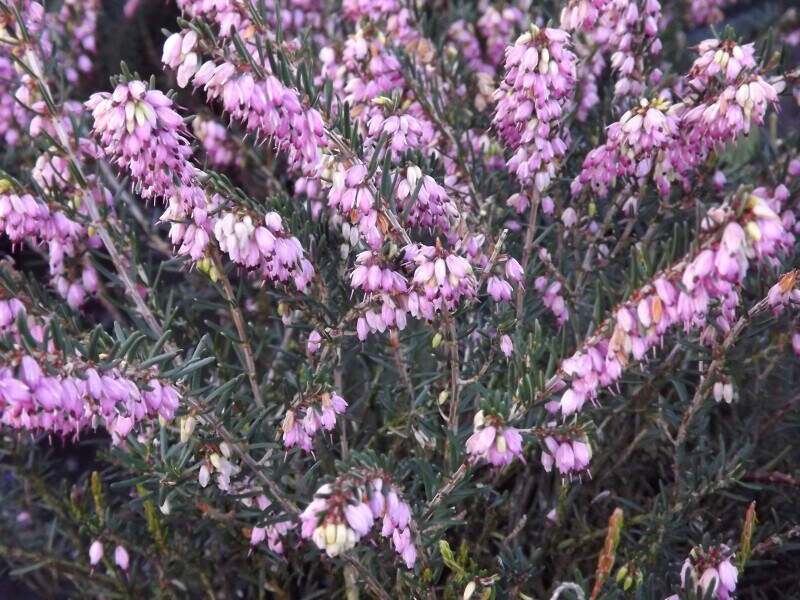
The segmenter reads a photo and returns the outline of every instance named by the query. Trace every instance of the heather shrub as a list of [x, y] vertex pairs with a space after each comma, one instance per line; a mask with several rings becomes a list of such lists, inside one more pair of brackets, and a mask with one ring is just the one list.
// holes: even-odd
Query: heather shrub
[[269, 598], [767, 599], [796, 597], [800, 524], [798, 267], [800, 20], [792, 3], [701, 0], [435, 1], [287, 0], [0, 1], [0, 597]]

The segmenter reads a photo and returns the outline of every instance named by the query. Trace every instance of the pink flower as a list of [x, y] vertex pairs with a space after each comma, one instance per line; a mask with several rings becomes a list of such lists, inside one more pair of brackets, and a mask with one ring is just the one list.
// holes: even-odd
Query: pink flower
[[513, 343], [511, 339], [508, 335], [502, 335], [500, 343], [501, 350], [506, 357], [506, 358], [510, 357], [513, 353], [514, 349]]
[[91, 566], [96, 566], [101, 560], [103, 556], [104, 552], [103, 544], [99, 540], [95, 540], [91, 545], [89, 551], [89, 557]]
[[128, 571], [129, 565], [129, 555], [125, 547], [121, 545], [117, 545], [115, 549], [114, 556], [115, 563], [118, 567], [124, 571]]
[[559, 132], [561, 114], [574, 90], [576, 75], [574, 54], [566, 48], [569, 35], [558, 29], [541, 29], [535, 25], [516, 40], [515, 45], [506, 48], [505, 73], [499, 89], [493, 94], [497, 103], [492, 123], [501, 138], [514, 153], [506, 165], [523, 185], [535, 184], [539, 191], [545, 190], [555, 174], [558, 161], [565, 154], [566, 144]]

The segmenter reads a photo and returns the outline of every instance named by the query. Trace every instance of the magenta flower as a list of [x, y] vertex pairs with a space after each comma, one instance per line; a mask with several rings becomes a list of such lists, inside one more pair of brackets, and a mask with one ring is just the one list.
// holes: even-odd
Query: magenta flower
[[313, 436], [322, 428], [331, 431], [335, 428], [336, 416], [345, 412], [347, 405], [346, 401], [334, 392], [324, 392], [315, 397], [304, 397], [300, 403], [287, 411], [282, 422], [281, 430], [284, 446], [287, 450], [297, 445], [307, 452], [311, 452], [313, 448]]
[[500, 417], [493, 415], [485, 416], [482, 410], [474, 416], [474, 432], [466, 442], [466, 449], [469, 461], [475, 464], [483, 459], [497, 467], [507, 466], [516, 457], [525, 462], [522, 453], [522, 437], [516, 429], [504, 425]]

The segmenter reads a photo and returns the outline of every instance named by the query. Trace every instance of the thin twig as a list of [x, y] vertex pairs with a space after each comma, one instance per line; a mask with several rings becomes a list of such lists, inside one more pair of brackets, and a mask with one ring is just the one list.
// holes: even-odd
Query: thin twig
[[751, 308], [746, 314], [742, 315], [728, 333], [724, 339], [714, 350], [716, 357], [710, 364], [703, 377], [697, 387], [692, 401], [685, 413], [680, 424], [675, 440], [675, 457], [673, 465], [673, 475], [677, 490], [681, 481], [679, 465], [679, 455], [687, 436], [689, 427], [693, 418], [700, 409], [707, 394], [710, 390], [716, 374], [724, 363], [725, 355], [734, 344], [745, 327], [760, 313], [770, 306], [769, 299], [765, 297]]
[[228, 304], [230, 312], [234, 322], [240, 342], [240, 346], [244, 355], [247, 371], [248, 378], [254, 395], [254, 400], [259, 407], [263, 408], [264, 404], [257, 378], [256, 371], [256, 367], [251, 345], [247, 333], [244, 318], [229, 279], [219, 256], [218, 252], [215, 249], [212, 253], [213, 261]]
[[459, 353], [457, 332], [453, 318], [449, 313], [445, 313], [444, 321], [448, 331], [449, 343], [451, 386], [451, 401], [449, 415], [449, 426], [455, 435], [458, 431], [458, 410], [460, 402]]
[[408, 372], [402, 352], [398, 333], [396, 329], [390, 330], [390, 344], [397, 369], [400, 375], [401, 381], [403, 382], [409, 397], [412, 410], [416, 399], [413, 385]]
[[462, 463], [458, 470], [454, 473], [447, 482], [435, 495], [428, 505], [428, 514], [431, 515], [433, 511], [442, 501], [446, 496], [450, 494], [466, 475], [468, 467], [467, 463]]
[[[523, 273], [523, 282], [527, 274], [527, 269], [533, 249], [533, 241], [535, 237], [537, 219], [540, 200], [540, 194], [538, 190], [534, 188], [531, 195], [531, 205], [529, 209], [529, 219], [524, 242], [521, 266]], [[523, 313], [525, 292], [524, 286], [520, 286], [517, 291], [516, 306], [516, 315], [519, 319]]]

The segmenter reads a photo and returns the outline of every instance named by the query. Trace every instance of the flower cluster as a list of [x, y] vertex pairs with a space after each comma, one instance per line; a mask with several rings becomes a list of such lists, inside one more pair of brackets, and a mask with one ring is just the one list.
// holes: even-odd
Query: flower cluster
[[493, 3], [483, 2], [480, 12], [480, 16], [477, 22], [477, 28], [482, 37], [481, 41], [485, 51], [484, 60], [494, 68], [502, 64], [506, 54], [506, 49], [508, 42], [513, 36], [515, 29], [524, 23], [526, 17], [524, 8], [511, 3], [497, 6]]
[[558, 433], [554, 423], [550, 423], [551, 430], [542, 436], [544, 448], [541, 457], [541, 462], [546, 472], [550, 473], [554, 465], [563, 477], [572, 477], [587, 472], [592, 453], [590, 444], [585, 435]]
[[523, 280], [524, 273], [522, 267], [517, 260], [512, 257], [503, 257], [506, 259], [502, 263], [502, 273], [493, 274], [487, 278], [486, 291], [495, 302], [505, 301], [510, 302], [512, 298], [513, 287], [509, 282], [509, 280], [521, 285]]
[[[641, 361], [650, 349], [659, 345], [670, 328], [679, 324], [686, 330], [693, 328], [700, 329], [706, 342], [712, 342], [717, 330], [728, 331], [734, 322], [740, 296], [740, 286], [753, 261], [772, 263], [778, 254], [794, 247], [794, 214], [782, 209], [787, 199], [785, 188], [779, 188], [770, 196], [766, 189], [759, 189], [745, 197], [742, 215], [736, 220], [732, 209], [724, 206], [712, 211], [708, 224], [710, 237], [697, 253], [656, 275], [651, 282], [632, 294], [627, 301], [615, 309], [611, 320], [574, 355], [562, 363], [561, 370], [564, 376], [571, 379], [571, 385], [561, 394], [560, 405], [561, 413], [566, 417], [580, 410], [587, 398], [594, 398], [600, 389], [616, 382], [630, 359]], [[712, 304], [718, 305], [715, 312], [710, 311]]]
[[355, 246], [359, 239], [363, 239], [372, 249], [379, 249], [383, 243], [385, 226], [375, 205], [376, 200], [373, 192], [374, 188], [368, 176], [366, 167], [360, 163], [347, 167], [342, 162], [337, 162], [331, 169], [331, 186], [327, 192], [328, 206], [339, 213], [343, 219], [342, 228], [345, 239]]
[[[0, 181], [0, 231], [4, 232], [13, 244], [24, 242], [47, 245], [50, 273], [54, 287], [73, 309], [83, 305], [87, 295], [96, 293], [99, 279], [96, 271], [83, 252], [84, 246], [99, 247], [99, 238], [88, 234], [88, 228], [67, 216], [57, 203], [50, 205], [41, 201], [26, 191], [15, 191], [7, 180]], [[62, 181], [61, 175], [50, 174], [53, 162], [66, 171], [65, 161], [56, 159], [48, 160], [48, 155], [41, 155], [33, 174], [38, 183], [46, 190], [53, 181]], [[89, 193], [96, 194], [99, 201], [110, 202], [109, 192], [94, 187]]]
[[141, 196], [146, 199], [167, 198], [174, 194], [177, 186], [189, 186], [195, 177], [195, 170], [189, 161], [192, 152], [189, 140], [189, 134], [180, 115], [173, 108], [173, 102], [159, 90], [148, 90], [146, 83], [139, 81], [119, 84], [112, 93], [100, 92], [93, 94], [85, 106], [92, 111], [94, 119], [93, 131], [100, 140], [104, 151], [123, 169], [131, 173]]
[[[327, 140], [321, 115], [315, 109], [305, 107], [297, 91], [282, 84], [273, 74], [260, 81], [247, 73], [238, 75], [236, 65], [229, 62], [216, 63], [209, 60], [201, 66], [193, 77], [193, 84], [196, 88], [202, 85], [209, 100], [219, 99], [225, 111], [234, 119], [241, 122], [246, 129], [263, 139], [269, 139], [280, 150], [287, 154], [290, 164], [295, 165], [306, 175], [317, 175], [321, 165], [323, 148], [327, 147]], [[170, 64], [168, 56], [164, 62]]]
[[313, 436], [322, 428], [332, 432], [335, 426], [337, 415], [344, 414], [348, 403], [335, 392], [324, 392], [311, 397], [305, 396], [300, 403], [287, 410], [282, 423], [281, 430], [284, 446], [287, 450], [297, 445], [307, 452], [311, 452], [313, 448]]
[[559, 131], [560, 122], [567, 102], [573, 93], [576, 78], [575, 55], [566, 47], [570, 36], [562, 30], [532, 26], [530, 31], [522, 34], [506, 52], [505, 74], [499, 89], [495, 93], [496, 106], [493, 121], [494, 126], [500, 136], [514, 153], [506, 164], [523, 186], [533, 182], [540, 191], [546, 189], [555, 173], [558, 161], [566, 151], [565, 139]]
[[264, 279], [285, 284], [292, 281], [298, 290], [307, 290], [314, 273], [312, 265], [304, 256], [304, 251], [298, 239], [286, 233], [281, 216], [274, 212], [267, 213], [263, 219], [263, 224], [257, 224], [249, 214], [240, 218], [233, 212], [229, 212], [214, 223], [213, 231], [220, 248], [229, 255], [231, 260], [249, 269], [257, 269]]
[[[681, 586], [686, 590], [688, 583], [687, 579], [691, 578], [692, 583], [701, 595], [711, 594], [711, 597], [720, 600], [731, 600], [732, 595], [736, 588], [739, 573], [733, 563], [733, 554], [727, 546], [721, 545], [714, 547], [706, 548], [702, 546], [695, 547], [683, 564], [681, 571]], [[678, 594], [668, 598], [667, 600], [678, 600]]]
[[[144, 371], [130, 375], [119, 368], [101, 368], [73, 357], [65, 356], [53, 348], [31, 353], [17, 350], [0, 370], [0, 423], [15, 429], [53, 434], [62, 438], [77, 437], [82, 431], [102, 424], [111, 435], [115, 444], [120, 444], [139, 421], [157, 416], [172, 420], [179, 403], [179, 393], [175, 388], [158, 380], [154, 372]], [[4, 301], [0, 310], [0, 323], [8, 320], [5, 313], [25, 319], [23, 306], [12, 301]], [[32, 335], [41, 343], [45, 337], [43, 328], [28, 327]], [[12, 339], [19, 335], [9, 321], [4, 327], [8, 336], [10, 326]]]
[[524, 458], [522, 454], [522, 438], [518, 430], [505, 424], [502, 418], [496, 415], [485, 415], [482, 409], [475, 414], [473, 422], [473, 433], [466, 443], [466, 450], [470, 462], [475, 463], [485, 460], [495, 467], [500, 467], [508, 465], [517, 457], [524, 462]]
[[451, 230], [450, 220], [458, 217], [458, 210], [455, 204], [449, 197], [444, 188], [428, 175], [424, 175], [419, 167], [412, 165], [406, 169], [405, 177], [400, 178], [395, 193], [399, 211], [407, 216], [405, 221], [408, 226], [435, 227], [446, 233]]
[[767, 110], [777, 102], [777, 91], [756, 71], [753, 48], [709, 39], [699, 45], [700, 56], [695, 62], [684, 82], [687, 89], [694, 90], [678, 102], [672, 104], [663, 97], [640, 101], [639, 106], [626, 112], [621, 119], [608, 127], [607, 141], [590, 152], [584, 161], [583, 169], [572, 185], [574, 195], [587, 187], [604, 196], [621, 179], [642, 186], [651, 177], [662, 195], [668, 195], [673, 181], [680, 181], [687, 191], [691, 186], [690, 174], [708, 158], [710, 153], [737, 139], [740, 134], [748, 135], [752, 123], [762, 124]]
[[640, 96], [645, 89], [645, 61], [648, 56], [659, 55], [662, 43], [658, 37], [659, 26], [662, 19], [661, 5], [658, 0], [581, 0], [570, 2], [561, 13], [562, 27], [568, 30], [586, 30], [591, 45], [596, 48], [602, 56], [608, 56], [612, 67], [619, 77], [615, 84], [615, 97]]
[[232, 138], [226, 127], [214, 120], [198, 116], [192, 121], [192, 129], [203, 150], [204, 157], [213, 168], [226, 168], [243, 165], [243, 158], [233, 142]]
[[416, 318], [434, 319], [435, 313], [452, 311], [458, 306], [462, 299], [475, 297], [476, 291], [476, 283], [470, 263], [464, 258], [453, 252], [444, 249], [440, 246], [419, 245], [405, 247], [405, 259], [416, 266], [412, 280], [413, 288], [408, 298], [409, 312]]
[[391, 538], [396, 552], [400, 554], [409, 569], [413, 568], [417, 555], [416, 547], [411, 537], [411, 510], [386, 473], [360, 469], [342, 475], [330, 484], [325, 484], [318, 489], [312, 501], [300, 515], [302, 538], [310, 539], [329, 556], [334, 557], [354, 547], [359, 540], [368, 534], [377, 520], [382, 521], [381, 536]]
[[405, 114], [393, 115], [386, 117], [380, 113], [376, 113], [368, 120], [368, 135], [376, 140], [384, 133], [388, 139], [388, 146], [392, 151], [394, 158], [398, 158], [408, 150], [421, 150], [426, 148], [434, 137], [434, 131], [430, 123], [419, 119], [412, 115]]
[[565, 30], [572, 31], [584, 31], [588, 32], [592, 30], [596, 24], [601, 13], [612, 0], [569, 0], [562, 9], [560, 17], [561, 25]]

